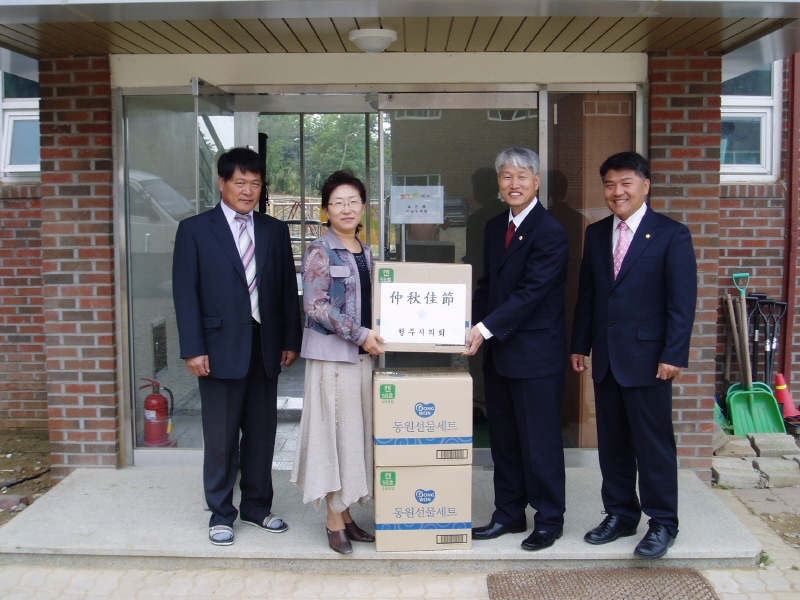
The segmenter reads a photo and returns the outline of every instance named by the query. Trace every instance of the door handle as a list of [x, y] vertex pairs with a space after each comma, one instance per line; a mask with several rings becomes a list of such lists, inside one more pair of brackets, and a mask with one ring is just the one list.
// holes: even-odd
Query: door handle
[[146, 233], [145, 236], [145, 253], [149, 253], [149, 245], [150, 233]]

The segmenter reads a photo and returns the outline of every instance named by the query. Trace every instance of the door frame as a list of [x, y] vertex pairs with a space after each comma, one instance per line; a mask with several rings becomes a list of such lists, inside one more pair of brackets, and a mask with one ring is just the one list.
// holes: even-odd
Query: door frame
[[[327, 113], [376, 114], [379, 121], [379, 190], [385, 190], [384, 133], [382, 111], [401, 109], [481, 109], [530, 108], [539, 110], [539, 151], [542, 173], [548, 169], [547, 140], [548, 91], [597, 92], [635, 92], [635, 150], [644, 155], [647, 141], [645, 118], [648, 109], [646, 84], [612, 83], [608, 84], [570, 84], [530, 85], [530, 89], [501, 91], [505, 86], [498, 85], [495, 90], [454, 92], [425, 91], [429, 86], [404, 86], [402, 93], [340, 92], [323, 85], [272, 94], [232, 94], [210, 85], [208, 90], [220, 93], [234, 102], [235, 145], [250, 145], [257, 149], [258, 115], [263, 112], [276, 113]], [[125, 465], [150, 466], [202, 466], [202, 449], [135, 448], [134, 398], [132, 335], [126, 206], [127, 140], [127, 125], [124, 112], [125, 96], [158, 95], [192, 95], [192, 85], [160, 88], [116, 88], [113, 100], [113, 129], [115, 154], [113, 186], [115, 221], [118, 233], [115, 246], [116, 306], [117, 335], [118, 404], [120, 419], [120, 462]], [[597, 449], [565, 449], [567, 467], [594, 467], [598, 465]], [[379, 205], [380, 241], [380, 259], [384, 258], [385, 201], [381, 197]], [[492, 465], [490, 449], [479, 449], [474, 454], [474, 466]], [[547, 182], [543, 180], [540, 196], [547, 199]]]

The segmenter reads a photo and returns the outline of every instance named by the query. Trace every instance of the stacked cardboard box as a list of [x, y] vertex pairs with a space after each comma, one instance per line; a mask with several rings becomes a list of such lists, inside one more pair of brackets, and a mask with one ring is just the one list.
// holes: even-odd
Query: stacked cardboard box
[[[377, 551], [405, 551], [471, 548], [472, 380], [466, 371], [441, 368], [376, 370], [373, 385], [373, 425], [375, 444], [375, 498]], [[388, 342], [387, 351], [462, 353], [469, 326], [471, 273], [469, 266], [415, 263], [377, 263], [374, 293], [375, 327]]]
[[471, 310], [471, 265], [460, 264], [376, 262], [373, 290], [373, 327], [387, 342], [384, 347], [386, 351], [456, 353], [463, 353], [466, 336], [470, 328]]

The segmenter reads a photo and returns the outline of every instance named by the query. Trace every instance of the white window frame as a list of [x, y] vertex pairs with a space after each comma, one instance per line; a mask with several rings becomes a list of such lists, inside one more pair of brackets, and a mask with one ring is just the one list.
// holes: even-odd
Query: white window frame
[[6, 74], [0, 71], [0, 180], [9, 183], [24, 182], [34, 180], [38, 180], [41, 169], [40, 163], [33, 165], [8, 165], [11, 147], [11, 136], [13, 132], [13, 120], [24, 120], [39, 119], [39, 98], [12, 98], [6, 99], [2, 94], [4, 88], [2, 78]]
[[6, 108], [4, 107], [2, 111], [2, 151], [0, 161], [1, 168], [4, 174], [37, 173], [41, 171], [40, 163], [14, 165], [10, 164], [12, 141], [12, 135], [14, 131], [14, 123], [21, 121], [39, 121], [39, 113], [38, 109], [20, 108]]
[[[410, 185], [419, 186], [417, 185], [434, 186], [441, 186], [441, 174], [411, 174], [409, 175], [396, 175], [397, 185], [399, 187], [406, 187]], [[424, 184], [419, 183], [407, 184], [407, 180], [413, 178], [426, 178], [426, 183]]]
[[[538, 118], [538, 109], [518, 109], [514, 110], [504, 109], [490, 109], [486, 111], [488, 120], [493, 121], [509, 122], [527, 120], [527, 119]], [[503, 118], [506, 116], [510, 116], [510, 118]]]
[[441, 110], [435, 109], [401, 109], [395, 111], [394, 118], [397, 120], [437, 120], [441, 119]]
[[[720, 165], [720, 181], [724, 183], [747, 182], [776, 182], [780, 174], [780, 147], [782, 127], [782, 101], [783, 61], [776, 61], [772, 67], [772, 96], [744, 96], [722, 95], [721, 100], [722, 118], [753, 117], [762, 121], [760, 146], [761, 164]], [[720, 148], [720, 160], [722, 160], [722, 148]]]

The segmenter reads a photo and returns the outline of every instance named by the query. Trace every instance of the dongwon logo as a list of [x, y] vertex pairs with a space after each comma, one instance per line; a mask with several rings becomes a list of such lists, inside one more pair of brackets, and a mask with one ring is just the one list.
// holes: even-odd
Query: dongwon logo
[[427, 403], [418, 402], [415, 406], [415, 411], [417, 415], [424, 418], [432, 416], [435, 412], [436, 407], [434, 403]]
[[415, 493], [415, 497], [418, 502], [422, 504], [428, 504], [432, 503], [435, 499], [436, 494], [434, 490], [430, 490], [418, 489]]

